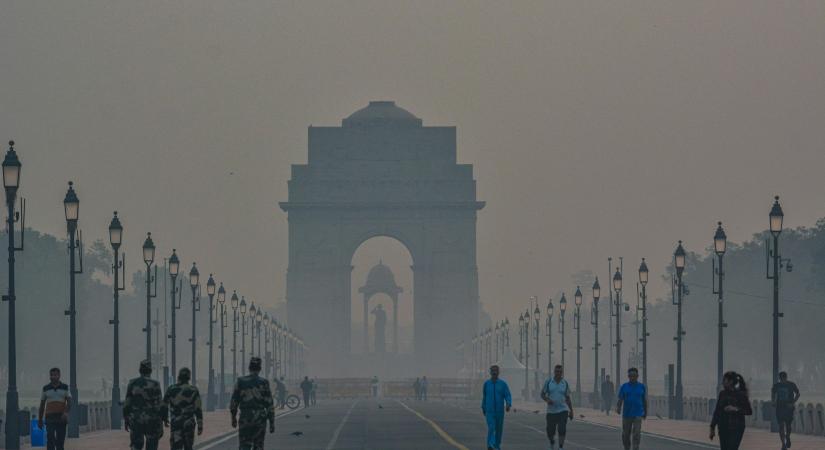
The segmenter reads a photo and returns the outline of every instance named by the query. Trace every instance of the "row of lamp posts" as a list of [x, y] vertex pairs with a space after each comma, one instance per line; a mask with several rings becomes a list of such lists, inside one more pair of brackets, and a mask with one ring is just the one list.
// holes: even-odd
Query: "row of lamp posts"
[[[1, 299], [8, 304], [8, 378], [6, 399], [5, 436], [5, 449], [15, 450], [20, 448], [19, 396], [17, 386], [15, 254], [23, 250], [25, 222], [25, 200], [21, 198], [17, 207], [22, 165], [17, 154], [14, 141], [9, 141], [9, 147], [2, 163], [3, 181], [6, 196], [8, 245], [8, 292]], [[76, 276], [83, 272], [83, 253], [82, 234], [78, 229], [80, 201], [71, 181], [63, 201], [67, 228], [70, 264], [69, 309], [64, 312], [70, 321], [69, 390], [75, 404], [80, 402], [77, 384], [77, 339]], [[254, 315], [251, 319], [258, 334], [259, 345], [256, 353], [261, 354], [261, 333], [263, 329], [267, 352], [271, 338], [273, 356], [268, 359], [268, 375], [295, 377], [304, 370], [306, 346], [301, 338], [259, 308], [253, 309]], [[116, 211], [108, 227], [110, 244], [114, 252], [113, 273], [113, 319], [108, 322], [113, 326], [113, 371], [111, 421], [113, 429], [121, 429], [119, 330], [119, 293], [125, 289], [125, 255], [121, 250], [123, 235], [123, 226]], [[217, 322], [213, 315], [216, 307], [213, 300], [217, 292], [221, 327], [221, 374], [220, 405], [225, 404], [224, 329], [226, 325], [225, 289], [222, 284], [218, 290], [212, 274], [206, 283], [210, 309], [209, 352], [209, 372], [207, 410], [214, 410], [216, 406], [213, 361], [213, 324]], [[151, 360], [151, 299], [157, 296], [157, 266], [152, 270], [155, 258], [155, 245], [149, 232], [143, 246], [143, 259], [146, 266], [147, 299], [146, 338], [146, 357]], [[171, 321], [172, 331], [167, 337], [172, 343], [172, 374], [176, 374], [176, 310], [180, 308], [180, 287], [176, 282], [181, 263], [174, 249], [168, 266], [172, 284]], [[188, 276], [192, 293], [192, 359], [191, 364], [192, 378], [196, 381], [196, 312], [200, 311], [200, 274], [194, 262]], [[233, 379], [237, 377], [236, 341], [238, 298], [234, 292], [231, 300], [235, 318], [233, 326]], [[79, 437], [79, 408], [71, 408], [67, 434], [71, 438]], [[15, 243], [15, 225], [20, 222], [20, 246]], [[246, 314], [245, 301], [241, 301], [242, 317]]]
[[[772, 346], [772, 383], [778, 382], [779, 364], [779, 319], [783, 317], [779, 307], [779, 285], [781, 268], [791, 273], [793, 266], [790, 259], [782, 258], [779, 249], [779, 236], [783, 229], [784, 214], [777, 196], [769, 214], [769, 229], [772, 239], [765, 242], [767, 278], [773, 281]], [[680, 240], [673, 254], [673, 265], [675, 270], [673, 304], [677, 307], [676, 342], [676, 379], [671, 405], [671, 415], [677, 419], [684, 419], [683, 358], [683, 340], [686, 333], [682, 324], [683, 302], [686, 291], [682, 278], [686, 263], [686, 252]], [[724, 319], [723, 260], [727, 247], [727, 235], [719, 221], [713, 239], [713, 247], [716, 258], [713, 262], [713, 293], [717, 295], [718, 307], [717, 390], [721, 390], [721, 381], [724, 370], [724, 329], [728, 326]], [[537, 303], [531, 314], [530, 308], [519, 316], [519, 351], [518, 358], [525, 365], [525, 397], [529, 396], [530, 335], [531, 317], [536, 349], [535, 378], [538, 385], [540, 311], [536, 297], [531, 297], [530, 304]], [[610, 312], [611, 319], [615, 318], [615, 340], [612, 344], [615, 349], [615, 380], [621, 380], [621, 311], [629, 311], [629, 305], [622, 301], [623, 280], [621, 266], [613, 273]], [[649, 269], [643, 257], [638, 270], [638, 278], [641, 289], [637, 310], [641, 315], [641, 360], [642, 382], [648, 384], [647, 332], [647, 286], [649, 279]], [[594, 332], [594, 392], [599, 392], [599, 347], [599, 302], [601, 295], [601, 288], [597, 276], [592, 286], [592, 301], [590, 322]], [[575, 294], [574, 327], [576, 334], [576, 354], [577, 370], [575, 395], [580, 402], [581, 384], [580, 370], [581, 366], [580, 324], [583, 296], [578, 286]], [[489, 342], [493, 329], [489, 329], [472, 338], [475, 373], [484, 373], [484, 360], [480, 350], [485, 342]], [[548, 373], [552, 374], [553, 365], [552, 322], [555, 308], [551, 299], [546, 306], [545, 334], [548, 339], [547, 352]], [[561, 336], [561, 366], [565, 365], [565, 315], [568, 303], [563, 292], [559, 302], [559, 332]], [[496, 338], [504, 329], [504, 320], [495, 327]], [[771, 423], [774, 431], [778, 425]]]

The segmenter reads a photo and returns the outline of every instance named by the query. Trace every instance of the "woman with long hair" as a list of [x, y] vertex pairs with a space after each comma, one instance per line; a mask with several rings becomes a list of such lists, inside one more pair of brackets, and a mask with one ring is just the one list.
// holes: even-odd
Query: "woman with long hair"
[[736, 372], [730, 371], [723, 375], [723, 390], [719, 393], [710, 427], [710, 440], [713, 440], [718, 426], [720, 450], [738, 450], [740, 446], [745, 430], [745, 416], [753, 414], [748, 394], [748, 389], [743, 377]]

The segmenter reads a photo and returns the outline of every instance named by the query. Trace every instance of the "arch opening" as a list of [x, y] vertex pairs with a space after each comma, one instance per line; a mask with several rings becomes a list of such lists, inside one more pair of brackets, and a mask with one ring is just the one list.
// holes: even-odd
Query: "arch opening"
[[351, 354], [364, 356], [369, 360], [383, 360], [414, 353], [414, 317], [412, 255], [407, 246], [395, 237], [380, 235], [367, 238], [354, 250], [351, 260], [351, 300], [350, 304], [351, 316]]

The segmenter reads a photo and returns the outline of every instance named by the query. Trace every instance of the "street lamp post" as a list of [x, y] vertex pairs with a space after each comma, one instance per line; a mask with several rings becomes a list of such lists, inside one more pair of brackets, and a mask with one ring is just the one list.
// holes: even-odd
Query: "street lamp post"
[[298, 374], [297, 369], [296, 359], [297, 355], [296, 351], [297, 347], [297, 337], [294, 332], [290, 328], [289, 333], [289, 346], [290, 350], [289, 352], [290, 358], [289, 371], [291, 375], [289, 379], [297, 379]]
[[[608, 307], [609, 311], [608, 318], [608, 328], [610, 349], [612, 349], [614, 345], [613, 332], [613, 320], [614, 314], [613, 309], [614, 305], [613, 296], [613, 290], [608, 286], [608, 292], [609, 296], [608, 301]], [[608, 367], [607, 373], [613, 372], [613, 363], [612, 350], [608, 350]], [[612, 257], [608, 257], [608, 281], [611, 281], [612, 267]], [[618, 380], [613, 380], [617, 383], [618, 383]]]
[[685, 266], [686, 258], [686, 254], [682, 245], [682, 241], [680, 241], [674, 254], [674, 264], [676, 271], [677, 283], [676, 281], [677, 297], [677, 335], [675, 339], [677, 343], [677, 367], [675, 393], [674, 418], [678, 420], [683, 420], [683, 393], [682, 374], [683, 370], [682, 363], [682, 343], [685, 333], [682, 328], [682, 317], [683, 291], [682, 276]]
[[640, 284], [642, 288], [641, 297], [642, 304], [640, 308], [638, 307], [642, 314], [642, 334], [641, 338], [642, 346], [642, 377], [644, 386], [648, 386], [647, 342], [648, 335], [647, 330], [647, 319], [646, 296], [646, 288], [649, 278], [649, 271], [644, 258], [643, 257], [638, 271]]
[[553, 372], [552, 361], [552, 320], [554, 313], [554, 306], [552, 302], [552, 299], [548, 298], [548, 303], [546, 307], [545, 332], [548, 339], [548, 353], [547, 357], [548, 365], [548, 377], [552, 376]]
[[535, 349], [536, 347], [535, 355], [534, 382], [534, 391], [538, 392], [540, 388], [539, 372], [540, 358], [540, 345], [539, 341], [541, 334], [541, 323], [540, 316], [541, 312], [538, 306], [538, 300], [536, 297], [536, 306], [533, 313], [534, 325]]
[[[70, 180], [68, 190], [64, 199], [64, 210], [68, 233], [70, 261], [70, 301], [69, 310], [65, 311], [65, 315], [69, 316], [70, 324], [70, 380], [69, 387], [73, 402], [79, 404], [77, 384], [77, 345], [76, 322], [77, 311], [76, 306], [76, 275], [83, 272], [82, 246], [81, 239], [76, 237], [76, 232], [81, 235], [77, 230], [77, 225], [79, 214], [79, 200], [73, 188], [73, 184]], [[79, 438], [79, 408], [71, 408], [70, 413], [67, 436], [71, 438]], [[79, 253], [80, 269], [76, 269], [75, 260], [75, 255]]]
[[[773, 239], [773, 246], [770, 250], [766, 241], [766, 264], [770, 266], [771, 258], [773, 263], [772, 274], [770, 268], [766, 268], [767, 274], [767, 278], [773, 281], [772, 348], [772, 384], [776, 384], [779, 381], [778, 374], [780, 370], [779, 365], [779, 319], [785, 316], [780, 312], [779, 303], [780, 268], [785, 267], [789, 273], [792, 269], [790, 259], [782, 259], [779, 249], [779, 236], [782, 231], [784, 218], [784, 214], [779, 201], [779, 197], [775, 195], [775, 201], [769, 214], [770, 224], [770, 229]], [[778, 425], [774, 417], [771, 423], [771, 431], [774, 432], [778, 430]]]
[[259, 306], [256, 312], [255, 322], [257, 333], [258, 344], [257, 353], [258, 357], [263, 359], [264, 355], [261, 351], [261, 343], [262, 339], [261, 336], [261, 329], [263, 317], [262, 309]]
[[479, 368], [483, 378], [484, 374], [484, 366], [487, 362], [484, 357], [485, 353], [484, 350], [485, 340], [484, 336], [487, 331], [481, 330], [478, 334], [478, 358]]
[[524, 318], [523, 314], [520, 314], [518, 321], [519, 325], [519, 353], [518, 357], [519, 361], [523, 361], [523, 340], [524, 322]]
[[718, 297], [718, 336], [717, 359], [717, 387], [716, 391], [720, 392], [722, 388], [722, 378], [724, 370], [724, 329], [728, 325], [724, 322], [723, 293], [723, 282], [725, 273], [723, 267], [723, 258], [726, 251], [726, 234], [722, 226], [722, 222], [719, 222], [714, 236], [714, 251], [717, 255], [718, 267], [713, 267], [712, 271], [714, 292]]
[[581, 399], [581, 341], [580, 322], [582, 301], [583, 297], [578, 285], [574, 298], [575, 307], [574, 318], [574, 327], [576, 331], [576, 365], [577, 369], [576, 382], [576, 391], [575, 396], [577, 405], [580, 405]]
[[530, 397], [529, 388], [529, 340], [530, 336], [529, 332], [530, 324], [530, 314], [529, 310], [524, 313], [523, 317], [524, 341], [525, 342], [524, 349], [525, 376], [524, 393], [524, 399], [528, 401]]
[[255, 356], [255, 342], [256, 312], [256, 308], [254, 302], [251, 303], [249, 310], [249, 321], [250, 332], [249, 330], [250, 338], [250, 356]]
[[591, 314], [591, 324], [594, 329], [594, 386], [593, 390], [594, 394], [594, 406], [596, 406], [599, 397], [598, 394], [600, 389], [599, 380], [599, 350], [600, 344], [599, 340], [598, 325], [599, 314], [598, 307], [600, 295], [600, 286], [598, 280], [597, 276], [592, 287], [592, 294], [593, 302]]
[[199, 273], [194, 262], [189, 274], [190, 284], [192, 292], [192, 335], [190, 340], [191, 342], [191, 367], [192, 381], [193, 385], [197, 386], [196, 369], [196, 312], [200, 310], [199, 292], [200, 288], [199, 279]]
[[209, 350], [208, 361], [208, 376], [207, 399], [207, 411], [214, 411], [215, 407], [215, 396], [213, 358], [213, 325], [217, 320], [214, 316], [215, 305], [213, 301], [216, 290], [216, 284], [212, 274], [210, 274], [207, 284], [207, 293], [209, 300], [209, 337], [208, 346]]
[[613, 278], [613, 286], [616, 296], [615, 304], [616, 332], [615, 342], [616, 354], [615, 358], [616, 362], [615, 366], [615, 379], [617, 384], [621, 378], [621, 345], [622, 341], [621, 336], [621, 312], [623, 304], [621, 299], [622, 285], [622, 275], [620, 270], [618, 267]]
[[503, 323], [503, 326], [505, 342], [504, 344], [505, 348], [509, 348], [510, 346], [510, 342], [509, 331], [510, 327], [509, 318], [505, 316], [505, 319]]
[[220, 346], [219, 344], [220, 352], [220, 385], [219, 404], [221, 408], [225, 408], [225, 355], [224, 330], [228, 324], [225, 323], [226, 309], [225, 303], [226, 297], [226, 292], [222, 282], [221, 282], [218, 291], [218, 302], [220, 309], [219, 313], [220, 317]]
[[489, 367], [492, 363], [492, 347], [491, 349], [492, 333], [491, 328], [489, 328], [484, 332], [486, 349], [485, 355], [486, 361], [486, 366]]
[[264, 370], [265, 376], [269, 379], [271, 375], [271, 355], [269, 346], [270, 342], [270, 318], [268, 313], [265, 313], [263, 319], [264, 345], [264, 351], [263, 355], [264, 365], [265, 365]]
[[499, 361], [500, 357], [499, 350], [500, 344], [502, 340], [501, 325], [497, 321], [495, 328], [495, 361]]
[[[156, 277], [157, 267], [155, 267], [155, 276], [152, 275], [151, 269], [155, 256], [155, 246], [151, 237], [151, 233], [147, 233], [147, 237], [142, 248], [144, 262], [146, 266], [146, 286], [147, 290], [146, 297], [146, 325], [143, 331], [146, 333], [146, 359], [151, 361], [151, 299], [156, 297]], [[154, 280], [155, 293], [153, 293], [152, 286]]]
[[[477, 338], [475, 334], [471, 339], [472, 349], [470, 361], [471, 365], [471, 376], [474, 380], [477, 374], [477, 369], [479, 365], [477, 361]], [[277, 343], [276, 346], [277, 349]]]
[[237, 345], [238, 325], [239, 319], [238, 315], [239, 303], [238, 297], [235, 291], [233, 291], [233, 295], [231, 297], [231, 306], [233, 310], [233, 342], [232, 346], [233, 368], [233, 384], [237, 379]]
[[[8, 249], [8, 283], [7, 294], [1, 300], [9, 302], [8, 335], [8, 376], [6, 402], [5, 433], [5, 449], [16, 450], [20, 449], [19, 406], [19, 401], [16, 383], [16, 319], [15, 306], [16, 302], [15, 291], [15, 253], [23, 250], [25, 223], [25, 201], [21, 200], [21, 211], [15, 212], [15, 203], [20, 180], [21, 164], [14, 149], [14, 141], [9, 141], [9, 148], [2, 163], [3, 181], [6, 196], [7, 216]], [[21, 226], [21, 247], [16, 247], [14, 240], [14, 225], [21, 217], [22, 212], [22, 219]]]
[[273, 319], [272, 331], [273, 335], [273, 356], [274, 374], [275, 378], [280, 378], [280, 351], [279, 347], [280, 337], [279, 339], [280, 331], [280, 325], [277, 321]]
[[240, 303], [241, 325], [241, 364], [243, 365], [246, 360], [246, 347], [245, 345], [247, 332], [246, 327], [246, 321], [247, 305], [243, 296]]
[[530, 332], [530, 321], [531, 319], [529, 309], [524, 314], [525, 322], [525, 387], [525, 400], [530, 400], [529, 379], [529, 364], [530, 354], [529, 350]]
[[565, 368], [566, 343], [565, 338], [565, 318], [567, 306], [567, 301], [564, 293], [563, 292], [559, 303], [560, 314], [559, 317], [559, 332], [561, 335], [561, 366]]
[[[180, 262], [175, 249], [174, 250], [168, 262], [169, 273], [172, 287], [171, 294], [170, 318], [171, 324], [171, 332], [168, 337], [171, 342], [171, 377], [173, 380], [177, 376], [176, 367], [176, 312], [181, 306], [182, 285], [178, 285], [176, 281], [179, 273], [180, 266]], [[170, 380], [165, 380], [165, 383], [169, 383]]]
[[292, 334], [290, 329], [287, 326], [284, 333], [285, 335], [285, 371], [287, 380], [291, 380], [293, 368], [292, 367]]
[[122, 409], [120, 405], [119, 347], [119, 292], [125, 290], [125, 282], [121, 287], [122, 281], [125, 281], [125, 265], [124, 267], [125, 255], [121, 261], [120, 247], [122, 243], [123, 227], [115, 211], [109, 226], [109, 236], [114, 255], [114, 263], [112, 267], [113, 273], [113, 318], [110, 322], [113, 326], [113, 375], [111, 407], [110, 415], [111, 429], [116, 430], [121, 429], [122, 413]]
[[506, 330], [507, 324], [506, 326], [505, 320], [500, 320], [500, 351], [499, 355], [503, 358], [504, 352], [508, 345], [507, 344]]

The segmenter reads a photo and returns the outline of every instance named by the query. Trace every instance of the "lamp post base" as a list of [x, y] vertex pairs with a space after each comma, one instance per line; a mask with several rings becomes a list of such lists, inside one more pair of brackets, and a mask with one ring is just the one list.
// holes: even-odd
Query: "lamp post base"
[[677, 420], [684, 420], [684, 404], [683, 389], [681, 385], [677, 385], [675, 390], [674, 419]]
[[210, 369], [208, 376], [207, 400], [206, 411], [211, 412], [215, 410], [215, 402], [214, 379], [214, 371]]
[[9, 450], [19, 450], [20, 446], [19, 433], [20, 435], [19, 422], [19, 415], [18, 394], [16, 390], [8, 390], [6, 398], [6, 416], [4, 425], [5, 429], [5, 448]]
[[111, 410], [110, 414], [111, 430], [121, 430], [122, 414], [122, 407], [120, 399], [121, 399], [119, 386], [117, 381], [115, 381], [112, 391]]
[[72, 397], [72, 407], [69, 412], [69, 420], [67, 436], [69, 438], [79, 438], [80, 416], [80, 404], [78, 392], [76, 387], [70, 388], [70, 394]]

